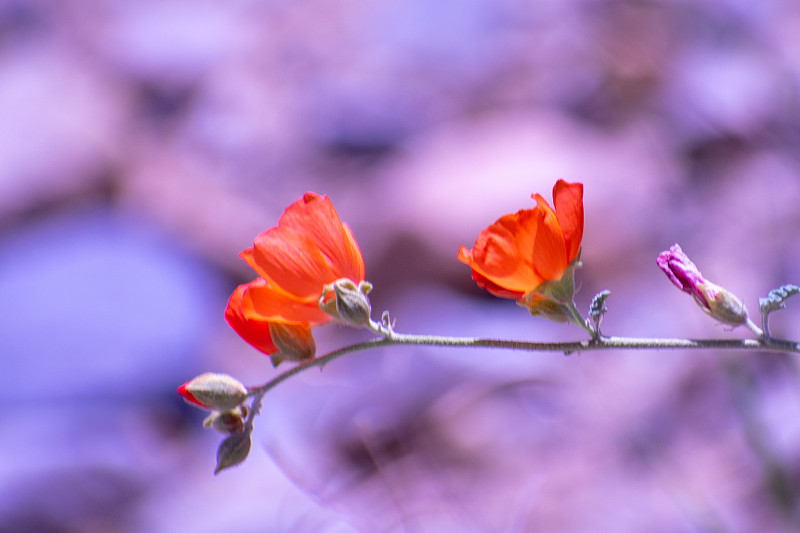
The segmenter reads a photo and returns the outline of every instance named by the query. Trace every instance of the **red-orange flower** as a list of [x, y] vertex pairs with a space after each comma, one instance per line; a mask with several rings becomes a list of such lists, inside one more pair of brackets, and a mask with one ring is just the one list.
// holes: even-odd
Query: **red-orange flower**
[[458, 259], [471, 267], [473, 280], [480, 286], [496, 296], [521, 300], [548, 281], [560, 281], [570, 265], [579, 255], [584, 225], [583, 200], [583, 184], [558, 180], [553, 189], [554, 210], [540, 194], [531, 195], [537, 202], [537, 207], [505, 215], [481, 232], [472, 250], [460, 247]]
[[239, 255], [260, 275], [255, 281], [238, 286], [230, 298], [225, 313], [228, 323], [249, 343], [264, 353], [271, 354], [279, 351], [270, 332], [270, 325], [304, 326], [308, 327], [323, 324], [331, 320], [331, 316], [320, 309], [319, 302], [324, 286], [345, 277], [358, 283], [364, 280], [365, 269], [362, 255], [349, 227], [341, 221], [328, 197], [309, 192], [284, 211], [276, 226], [261, 233], [255, 239], [253, 248], [246, 249]]

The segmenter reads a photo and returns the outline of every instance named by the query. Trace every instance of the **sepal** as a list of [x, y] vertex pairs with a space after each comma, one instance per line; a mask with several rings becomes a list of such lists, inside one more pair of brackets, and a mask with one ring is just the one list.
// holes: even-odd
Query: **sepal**
[[533, 316], [540, 315], [556, 322], [566, 322], [574, 319], [571, 307], [575, 290], [574, 277], [575, 269], [581, 266], [580, 253], [568, 266], [560, 279], [543, 282], [533, 290], [527, 293], [517, 301], [518, 305], [526, 307]]
[[748, 314], [746, 308], [739, 298], [726, 289], [713, 283], [707, 281], [699, 286], [699, 290], [704, 296], [708, 306], [704, 306], [699, 299], [698, 304], [712, 317], [721, 322], [735, 327], [741, 325], [745, 324], [748, 319]]
[[312, 334], [310, 325], [306, 324], [286, 324], [274, 322], [269, 322], [269, 329], [272, 340], [279, 352], [270, 355], [273, 366], [277, 367], [282, 362], [286, 360], [297, 362], [313, 359], [316, 352], [316, 345]]

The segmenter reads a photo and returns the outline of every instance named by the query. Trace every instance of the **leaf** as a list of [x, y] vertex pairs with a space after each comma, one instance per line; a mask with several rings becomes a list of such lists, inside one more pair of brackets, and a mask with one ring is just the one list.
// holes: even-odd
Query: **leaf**
[[596, 294], [593, 299], [590, 306], [589, 315], [592, 320], [597, 323], [607, 311], [605, 304], [606, 299], [609, 297], [611, 291], [606, 289]]
[[767, 298], [759, 298], [759, 308], [762, 315], [765, 316], [775, 311], [785, 308], [785, 300], [797, 294], [800, 294], [800, 286], [788, 284], [780, 287], [769, 292]]
[[219, 447], [217, 454], [217, 465], [214, 472], [215, 475], [225, 469], [239, 464], [245, 460], [249, 454], [251, 446], [251, 437], [249, 432], [233, 434], [223, 440]]

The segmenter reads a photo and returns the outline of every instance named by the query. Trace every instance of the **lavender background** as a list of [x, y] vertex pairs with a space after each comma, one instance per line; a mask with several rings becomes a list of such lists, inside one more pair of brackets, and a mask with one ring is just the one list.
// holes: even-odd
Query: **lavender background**
[[[554, 340], [582, 339], [579, 328], [533, 319], [511, 301], [492, 298], [475, 287], [455, 255], [460, 244], [471, 246], [479, 231], [502, 214], [532, 206], [531, 192], [548, 195], [557, 178], [585, 183], [586, 226], [578, 303], [584, 310], [597, 290], [612, 290], [604, 332], [632, 336], [748, 336], [714, 324], [654, 266], [656, 254], [678, 241], [708, 278], [734, 291], [755, 312], [758, 297], [780, 284], [800, 281], [800, 4], [792, 1], [682, 0], [377, 0], [371, 1], [257, 0], [0, 0], [0, 532], [527, 532], [763, 532], [800, 530], [800, 382], [797, 357], [770, 354], [618, 352], [556, 355], [400, 347], [356, 354], [290, 381], [268, 395], [247, 464], [213, 477], [214, 455], [220, 436], [199, 428], [203, 413], [182, 404], [175, 387], [202, 371], [223, 371], [255, 385], [276, 374], [267, 360], [230, 331], [221, 314], [231, 290], [254, 275], [236, 255], [306, 190], [328, 194], [362, 246], [376, 310], [390, 309], [401, 332]], [[792, 301], [771, 323], [774, 334], [800, 339], [800, 302]], [[321, 353], [369, 335], [332, 326], [315, 333]]]

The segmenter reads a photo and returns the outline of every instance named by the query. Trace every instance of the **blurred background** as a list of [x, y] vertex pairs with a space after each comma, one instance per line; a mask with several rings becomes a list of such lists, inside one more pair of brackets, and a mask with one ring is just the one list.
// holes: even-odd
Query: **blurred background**
[[[577, 304], [585, 310], [596, 291], [611, 289], [603, 332], [629, 336], [748, 337], [713, 323], [654, 266], [657, 254], [677, 241], [708, 278], [738, 294], [758, 320], [757, 300], [774, 287], [800, 280], [800, 4], [790, 0], [333, 0], [0, 0], [0, 530], [6, 533], [261, 532], [800, 532], [800, 382], [797, 356], [724, 352], [591, 352], [580, 355], [399, 347], [355, 354], [291, 380], [267, 395], [247, 463], [213, 477], [219, 435], [199, 427], [204, 414], [184, 404], [174, 389], [202, 371], [225, 372], [253, 385], [277, 375], [268, 360], [229, 329], [222, 314], [232, 289], [255, 275], [236, 255], [307, 190], [328, 194], [361, 243], [376, 312], [389, 308], [401, 332], [543, 340], [581, 340], [581, 329], [532, 318], [512, 301], [493, 298], [476, 287], [455, 253], [500, 215], [532, 206], [531, 192], [548, 197], [557, 178], [585, 183], [586, 224]], [[315, 331], [319, 353], [369, 338], [369, 333], [330, 326]], [[772, 319], [773, 335], [800, 339], [800, 300]]]

